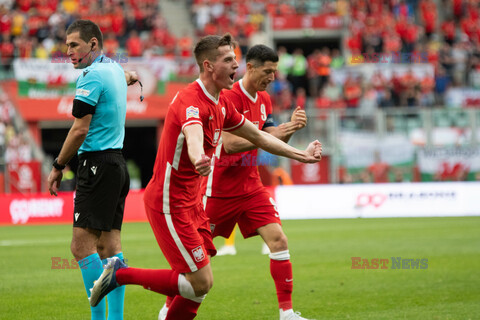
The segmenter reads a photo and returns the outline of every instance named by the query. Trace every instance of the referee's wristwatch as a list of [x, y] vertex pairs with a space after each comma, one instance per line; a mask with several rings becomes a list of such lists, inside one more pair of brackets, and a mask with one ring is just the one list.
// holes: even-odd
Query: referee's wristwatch
[[54, 161], [52, 165], [52, 166], [58, 170], [63, 171], [61, 170], [65, 169], [66, 165], [62, 165], [58, 163], [58, 156]]

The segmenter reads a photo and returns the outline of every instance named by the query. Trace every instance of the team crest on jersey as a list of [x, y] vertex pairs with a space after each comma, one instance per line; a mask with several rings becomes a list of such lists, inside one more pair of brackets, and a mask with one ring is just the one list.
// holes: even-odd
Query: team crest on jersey
[[215, 230], [215, 226], [217, 225], [213, 224], [210, 224], [211, 233], [213, 234], [214, 230]]
[[199, 109], [193, 106], [191, 106], [186, 109], [186, 119], [188, 120], [190, 118], [199, 118]]
[[193, 256], [196, 262], [202, 262], [200, 261], [204, 260], [205, 256], [204, 252], [201, 246], [199, 246], [192, 250], [192, 252]]
[[218, 142], [220, 135], [220, 129], [215, 129], [215, 131], [213, 139], [213, 144], [215, 147], [218, 143]]

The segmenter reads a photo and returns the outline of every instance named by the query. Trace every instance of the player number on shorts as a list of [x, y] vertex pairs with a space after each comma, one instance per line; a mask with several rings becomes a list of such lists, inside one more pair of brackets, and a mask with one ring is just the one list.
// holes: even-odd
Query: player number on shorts
[[271, 197], [269, 199], [274, 208], [274, 209], [277, 213], [278, 211], [275, 200]]

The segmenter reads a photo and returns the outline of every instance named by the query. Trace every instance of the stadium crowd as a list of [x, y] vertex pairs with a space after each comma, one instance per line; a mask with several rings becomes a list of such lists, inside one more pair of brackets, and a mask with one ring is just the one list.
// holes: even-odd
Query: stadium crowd
[[6, 95], [0, 92], [0, 171], [3, 171], [5, 164], [13, 162], [28, 162], [32, 160], [32, 148], [25, 138], [22, 132], [19, 131], [14, 122], [16, 110]]
[[[301, 49], [296, 49], [290, 54], [281, 48], [281, 71], [273, 92], [278, 107], [285, 109], [305, 102], [305, 92], [316, 99], [314, 105], [318, 108], [358, 108], [375, 109], [381, 107], [406, 106], [413, 107], [442, 105], [449, 88], [468, 86], [478, 88], [478, 71], [480, 67], [480, 29], [478, 25], [480, 13], [478, 1], [444, 1], [445, 6], [440, 17], [436, 2], [432, 0], [410, 1], [357, 0], [349, 2], [350, 17], [348, 27], [349, 36], [345, 40], [345, 50], [343, 54], [336, 48], [319, 48], [307, 56], [303, 56]], [[364, 62], [383, 63], [401, 62], [414, 63], [429, 63], [434, 67], [434, 73], [420, 76], [411, 70], [403, 73], [395, 72], [388, 78], [379, 70], [369, 79], [357, 74], [349, 73], [343, 82], [331, 81], [330, 76], [336, 70], [346, 65], [357, 65]]]
[[[306, 55], [299, 47], [291, 52], [278, 48], [281, 58], [278, 78], [272, 92], [277, 108], [286, 109], [306, 102], [305, 96], [313, 97], [317, 108], [356, 108], [363, 104], [371, 108], [398, 106], [429, 106], [441, 104], [448, 88], [468, 85], [477, 87], [477, 72], [480, 68], [480, 30], [477, 26], [480, 15], [478, 1], [456, 0], [444, 1], [446, 7], [440, 13], [434, 0], [386, 1], [382, 0], [326, 1], [301, 1], [279, 0], [274, 1], [198, 0], [187, 0], [186, 4], [189, 9], [196, 31], [195, 38], [210, 34], [222, 34], [229, 31], [240, 44], [239, 55], [246, 52], [253, 38], [263, 31], [266, 14], [287, 16], [292, 14], [329, 13], [349, 16], [347, 24], [349, 35], [345, 40], [343, 53], [337, 48], [322, 47]], [[177, 38], [170, 32], [157, 0], [150, 0], [141, 2], [110, 0], [99, 3], [92, 0], [21, 0], [17, 1], [3, 1], [0, 7], [0, 31], [1, 35], [0, 52], [2, 68], [10, 69], [13, 57], [33, 57], [47, 59], [57, 52], [65, 52], [64, 40], [66, 27], [75, 19], [82, 18], [97, 22], [105, 35], [104, 49], [107, 54], [122, 52], [131, 57], [156, 55], [191, 57], [191, 47], [194, 40], [187, 34]], [[366, 62], [375, 55], [381, 57], [401, 57], [405, 52], [421, 58], [421, 62], [428, 62], [434, 66], [435, 74], [419, 77], [413, 73], [395, 74], [387, 79], [379, 72], [370, 80], [352, 74], [342, 83], [330, 81], [329, 77], [334, 70], [353, 63]]]

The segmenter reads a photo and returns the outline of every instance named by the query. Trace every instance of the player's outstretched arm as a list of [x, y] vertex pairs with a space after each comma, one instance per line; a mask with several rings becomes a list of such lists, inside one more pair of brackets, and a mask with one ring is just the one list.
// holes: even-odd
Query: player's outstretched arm
[[185, 127], [183, 130], [187, 144], [188, 153], [190, 160], [199, 174], [203, 176], [208, 176], [211, 171], [211, 159], [205, 155], [203, 144], [204, 135], [203, 134], [203, 127], [199, 124], [193, 124]]
[[[285, 142], [288, 142], [291, 136], [297, 131], [305, 127], [307, 123], [307, 117], [305, 111], [298, 107], [297, 107], [292, 114], [290, 122], [280, 124], [277, 128], [273, 126], [264, 128], [263, 130], [268, 133]], [[247, 140], [224, 131], [222, 134], [222, 139], [225, 150], [229, 154], [253, 150], [257, 148], [257, 146]]]
[[302, 151], [290, 146], [277, 138], [263, 131], [257, 129], [250, 121], [246, 120], [244, 125], [238, 129], [231, 132], [232, 133], [248, 140], [257, 146], [273, 154], [283, 156], [306, 163], [312, 163], [319, 162], [321, 158], [322, 147], [320, 142], [317, 140], [310, 143], [306, 150]]

